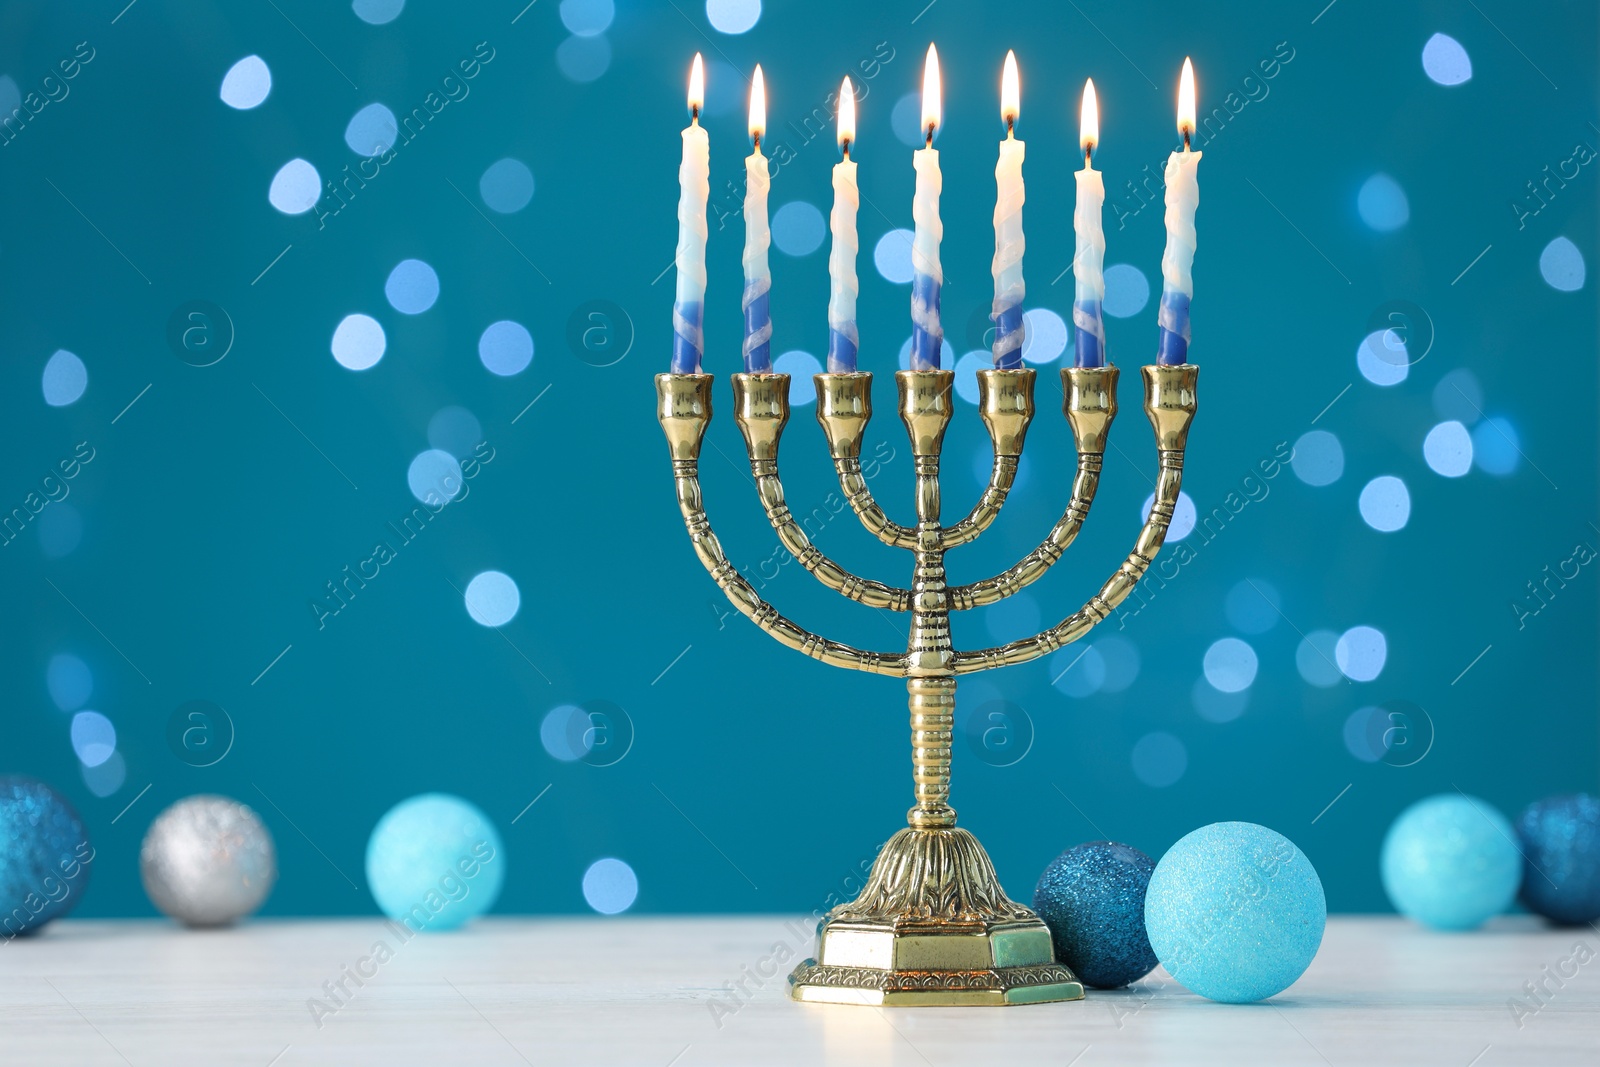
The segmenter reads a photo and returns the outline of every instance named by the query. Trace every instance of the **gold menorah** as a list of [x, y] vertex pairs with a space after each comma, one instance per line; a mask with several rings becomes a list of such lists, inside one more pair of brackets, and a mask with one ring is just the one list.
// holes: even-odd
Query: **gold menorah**
[[790, 416], [787, 374], [733, 374], [734, 409], [764, 508], [785, 549], [823, 584], [855, 602], [912, 615], [905, 653], [865, 652], [802, 629], [760, 598], [726, 557], [704, 511], [697, 462], [711, 414], [711, 374], [661, 374], [656, 377], [659, 417], [670, 446], [679, 505], [692, 543], [702, 562], [735, 607], [777, 640], [826, 664], [907, 678], [915, 801], [902, 828], [882, 847], [861, 895], [829, 912], [820, 925], [816, 956], [798, 965], [788, 979], [795, 1000], [916, 1005], [1032, 1003], [1082, 998], [1084, 989], [1068, 967], [1054, 959], [1050, 931], [1032, 910], [1007, 898], [985, 849], [961, 827], [948, 801], [957, 676], [1032, 661], [1079, 639], [1110, 614], [1147, 570], [1163, 543], [1179, 494], [1186, 437], [1197, 406], [1195, 365], [1144, 365], [1144, 409], [1153, 427], [1160, 457], [1154, 504], [1129, 556], [1080, 610], [1032, 638], [971, 652], [953, 650], [948, 613], [995, 603], [1033, 582], [1059, 561], [1085, 521], [1099, 482], [1106, 439], [1116, 412], [1117, 367], [1063, 368], [1064, 411], [1076, 442], [1077, 462], [1070, 503], [1045, 540], [1011, 569], [967, 586], [946, 584], [945, 552], [975, 540], [996, 518], [1012, 486], [1034, 408], [1034, 369], [979, 370], [979, 409], [995, 454], [989, 483], [971, 512], [955, 525], [941, 525], [940, 454], [952, 413], [952, 370], [897, 372], [899, 413], [908, 432], [915, 463], [916, 526], [897, 525], [876, 503], [861, 472], [861, 442], [871, 414], [871, 373], [815, 374], [817, 410], [843, 493], [864, 525], [884, 543], [914, 553], [911, 588], [892, 587], [848, 573], [813, 546], [788, 509], [778, 471], [779, 440]]

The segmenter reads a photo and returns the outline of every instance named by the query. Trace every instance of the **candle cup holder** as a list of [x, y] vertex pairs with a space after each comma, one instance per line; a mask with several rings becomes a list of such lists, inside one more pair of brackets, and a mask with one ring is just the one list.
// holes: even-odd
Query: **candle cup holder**
[[910, 588], [896, 588], [849, 573], [814, 547], [788, 510], [778, 472], [779, 443], [789, 415], [787, 374], [733, 374], [734, 406], [760, 499], [782, 545], [817, 579], [850, 600], [912, 616], [906, 652], [868, 652], [823, 638], [792, 623], [759, 597], [724, 554], [704, 511], [697, 467], [701, 444], [712, 414], [710, 374], [657, 375], [658, 414], [670, 447], [678, 500], [694, 551], [736, 608], [782, 643], [834, 666], [906, 678], [910, 707], [914, 800], [905, 826], [885, 843], [858, 898], [831, 910], [820, 924], [816, 956], [799, 964], [789, 976], [791, 996], [800, 1001], [900, 1005], [1003, 1005], [1081, 999], [1084, 988], [1068, 967], [1054, 959], [1050, 931], [1032, 910], [1007, 898], [984, 847], [957, 822], [948, 801], [957, 676], [1045, 657], [1086, 634], [1127, 596], [1160, 549], [1178, 499], [1187, 434], [1196, 409], [1197, 366], [1143, 366], [1144, 408], [1155, 432], [1160, 462], [1155, 502], [1130, 554], [1080, 610], [1033, 638], [963, 653], [952, 648], [948, 613], [996, 603], [1036, 580], [1061, 558], [1086, 518], [1098, 484], [1108, 432], [1116, 412], [1117, 367], [1063, 368], [1064, 411], [1076, 441], [1077, 460], [1069, 504], [1045, 540], [1012, 568], [980, 582], [947, 585], [944, 553], [974, 540], [995, 520], [1011, 488], [1034, 407], [1034, 369], [978, 371], [979, 411], [995, 449], [990, 482], [969, 514], [954, 525], [941, 525], [939, 468], [942, 439], [953, 413], [951, 370], [897, 372], [898, 411], [910, 437], [915, 466], [916, 525], [893, 523], [874, 500], [861, 471], [862, 438], [871, 414], [871, 373], [816, 374], [817, 418], [823, 429], [844, 496], [865, 527], [885, 544], [911, 551], [915, 563]]

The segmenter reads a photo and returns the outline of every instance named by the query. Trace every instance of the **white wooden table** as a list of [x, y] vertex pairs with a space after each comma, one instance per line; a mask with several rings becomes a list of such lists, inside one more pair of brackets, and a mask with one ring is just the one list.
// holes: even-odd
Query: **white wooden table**
[[[60, 921], [38, 937], [0, 945], [0, 1064], [268, 1066], [379, 1064], [575, 1064], [692, 1067], [708, 1064], [1106, 1065], [1127, 1063], [1373, 1065], [1600, 1064], [1600, 957], [1563, 968], [1578, 941], [1600, 953], [1595, 929], [1550, 930], [1527, 918], [1506, 918], [1475, 934], [1435, 935], [1396, 918], [1334, 918], [1316, 962], [1297, 985], [1264, 1005], [1216, 1005], [1183, 991], [1158, 971], [1138, 987], [1072, 1003], [1006, 1008], [888, 1009], [794, 1004], [785, 997], [789, 955], [811, 951], [802, 923], [779, 917], [622, 919], [503, 919], [403, 942], [380, 921], [259, 921], [234, 930], [192, 933], [161, 922]], [[1524, 982], [1545, 983], [1542, 1007], [1525, 997]], [[1519, 1020], [1508, 1005], [1515, 997], [1529, 1009]], [[372, 953], [381, 940], [393, 957], [380, 962]]]

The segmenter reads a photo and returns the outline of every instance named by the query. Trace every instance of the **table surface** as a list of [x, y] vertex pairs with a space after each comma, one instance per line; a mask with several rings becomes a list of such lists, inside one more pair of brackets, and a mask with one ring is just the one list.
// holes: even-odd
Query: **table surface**
[[[879, 1008], [796, 1004], [787, 999], [784, 977], [794, 956], [810, 955], [809, 932], [799, 918], [745, 917], [489, 919], [462, 931], [401, 938], [380, 920], [260, 921], [222, 931], [187, 931], [163, 922], [61, 921], [34, 937], [0, 944], [0, 1064], [188, 1064], [293, 1067], [317, 1064], [617, 1064], [670, 1067], [716, 1064], [1050, 1064], [1077, 1067], [1133, 1063], [1372, 1065], [1600, 1064], [1600, 946], [1595, 928], [1550, 929], [1527, 917], [1508, 917], [1468, 934], [1434, 934], [1398, 918], [1333, 917], [1314, 965], [1295, 986], [1261, 1005], [1214, 1005], [1182, 989], [1159, 970], [1130, 990], [1091, 993], [1081, 1002], [1001, 1008]], [[1537, 1001], [1523, 986], [1544, 983]]]

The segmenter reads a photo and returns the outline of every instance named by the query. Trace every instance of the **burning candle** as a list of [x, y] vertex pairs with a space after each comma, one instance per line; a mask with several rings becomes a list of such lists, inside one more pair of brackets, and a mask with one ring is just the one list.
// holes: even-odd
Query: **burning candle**
[[916, 178], [913, 212], [914, 226], [913, 253], [911, 370], [924, 371], [939, 369], [943, 337], [940, 319], [940, 288], [943, 280], [938, 250], [943, 231], [938, 206], [942, 182], [937, 152], [931, 145], [940, 120], [941, 102], [940, 77], [936, 49], [930, 44], [925, 65], [922, 99], [922, 127], [926, 135], [926, 147], [913, 153]]
[[855, 266], [859, 245], [856, 222], [859, 200], [855, 161], [850, 160], [850, 149], [855, 137], [855, 101], [851, 80], [846, 76], [841, 87], [837, 121], [838, 139], [844, 158], [831, 170], [834, 198], [830, 217], [831, 245], [829, 261], [830, 291], [828, 308], [829, 342], [827, 369], [829, 373], [854, 373], [857, 369], [859, 338], [856, 317], [856, 300], [859, 289]]
[[1086, 165], [1076, 173], [1076, 198], [1074, 218], [1076, 245], [1074, 260], [1075, 292], [1073, 319], [1075, 338], [1074, 364], [1079, 367], [1102, 367], [1105, 363], [1105, 339], [1102, 309], [1104, 294], [1103, 264], [1105, 245], [1102, 223], [1104, 192], [1102, 175], [1092, 167], [1092, 154], [1099, 142], [1097, 94], [1090, 78], [1086, 83], [1082, 98], [1080, 122], [1080, 143]]
[[697, 121], [704, 97], [703, 61], [697, 52], [692, 66], [688, 94], [691, 124], [682, 131], [682, 157], [679, 170], [680, 196], [678, 207], [679, 234], [675, 257], [676, 289], [673, 311], [673, 344], [671, 371], [680, 374], [699, 373], [704, 349], [703, 306], [706, 283], [705, 253], [707, 233], [706, 211], [709, 192], [709, 146], [706, 132]]
[[771, 369], [771, 325], [769, 301], [771, 278], [768, 255], [770, 240], [768, 217], [768, 197], [770, 182], [766, 158], [761, 151], [761, 140], [766, 123], [764, 77], [759, 64], [755, 67], [749, 103], [749, 128], [754, 148], [745, 161], [747, 181], [743, 212], [746, 232], [743, 260], [745, 286], [742, 303], [745, 321], [743, 349], [744, 368], [747, 373], [769, 373]]
[[1190, 335], [1190, 305], [1193, 293], [1192, 264], [1197, 242], [1194, 219], [1198, 203], [1197, 169], [1202, 153], [1190, 151], [1190, 143], [1195, 127], [1196, 105], [1192, 64], [1186, 57], [1181, 74], [1178, 111], [1178, 127], [1183, 143], [1182, 151], [1171, 153], [1165, 169], [1165, 220], [1167, 240], [1162, 260], [1163, 288], [1158, 317], [1160, 327], [1157, 362], [1164, 365], [1186, 364]]
[[1019, 114], [1019, 95], [1018, 74], [1014, 53], [1008, 50], [1003, 69], [1001, 103], [1002, 118], [1006, 128], [1006, 138], [1000, 144], [996, 169], [997, 197], [994, 213], [995, 249], [992, 265], [994, 292], [991, 319], [995, 328], [992, 350], [995, 367], [999, 369], [1015, 369], [1021, 366], [1021, 354], [1025, 336], [1022, 304], [1025, 292], [1022, 264], [1025, 242], [1022, 226], [1022, 209], [1025, 197], [1022, 169], [1026, 143], [1014, 137], [1014, 126]]

